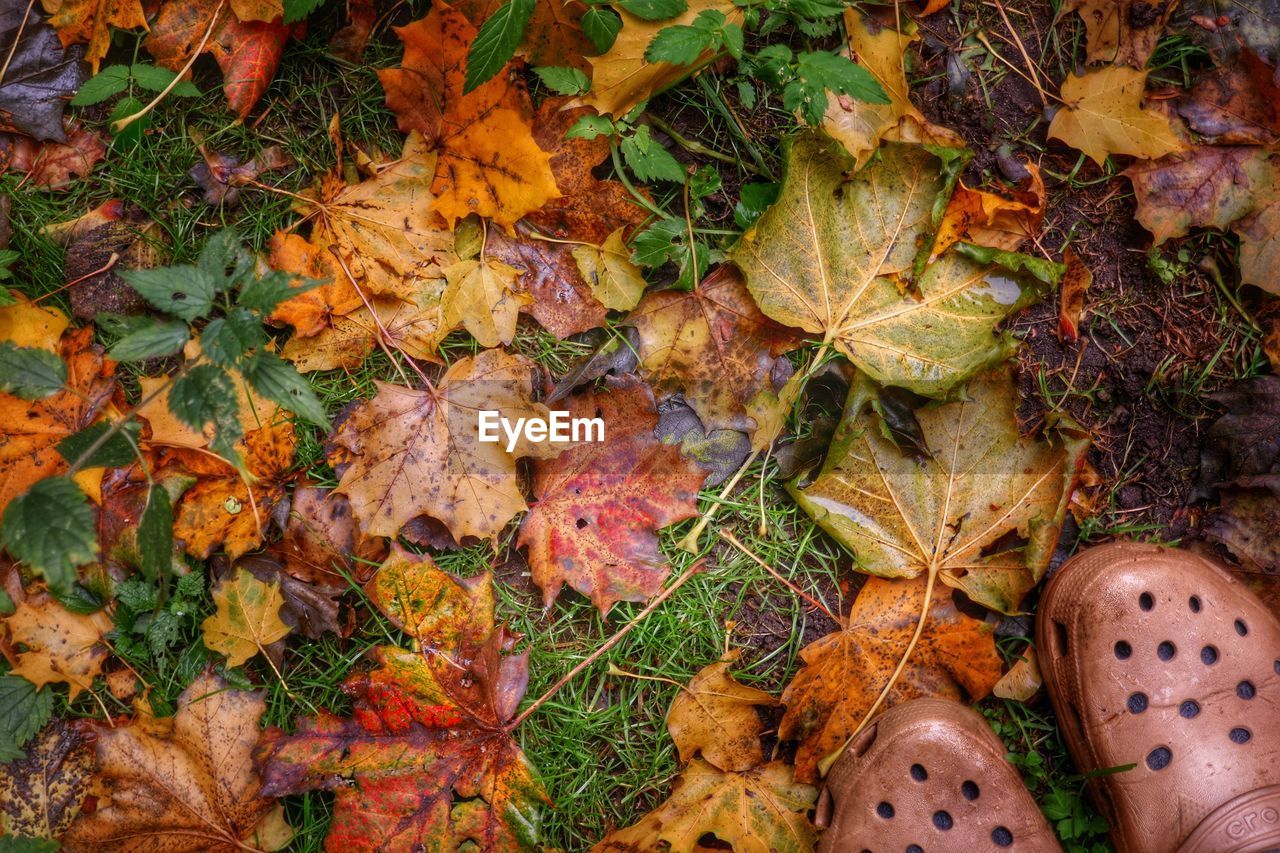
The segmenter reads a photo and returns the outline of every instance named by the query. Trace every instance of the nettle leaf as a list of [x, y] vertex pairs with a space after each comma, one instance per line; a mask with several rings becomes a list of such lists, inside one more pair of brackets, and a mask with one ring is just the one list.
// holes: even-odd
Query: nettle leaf
[[[153, 92], [158, 92], [162, 91], [171, 84], [177, 75], [169, 69], [144, 63], [138, 63], [130, 66], [128, 72], [138, 86]], [[175, 84], [168, 94], [181, 97], [198, 97], [202, 92], [192, 83], [188, 81], [182, 81]]]
[[150, 581], [169, 573], [173, 558], [173, 514], [172, 501], [166, 488], [161, 485], [153, 485], [149, 492], [147, 504], [141, 516], [137, 533], [137, 543], [140, 567]]
[[[60, 441], [56, 447], [59, 454], [71, 464], [84, 468], [107, 467], [118, 467], [131, 464], [136, 456], [136, 446], [142, 427], [137, 421], [130, 420], [121, 424], [112, 432], [113, 424], [104, 421], [96, 423]], [[101, 444], [89, 452], [100, 440]], [[81, 460], [87, 452], [89, 456]]]
[[[241, 286], [237, 296], [237, 304], [263, 315], [269, 315], [284, 301], [320, 286], [329, 283], [330, 279], [296, 279], [284, 272], [274, 271], [260, 277], [249, 281]], [[301, 282], [295, 286], [294, 281]]]
[[186, 323], [177, 321], [159, 321], [141, 328], [127, 335], [112, 346], [108, 354], [112, 359], [122, 362], [138, 361], [156, 357], [169, 355], [182, 349], [189, 339], [189, 331]]
[[666, 20], [683, 13], [688, 9], [686, 0], [618, 0], [616, 6], [644, 20], [651, 21]]
[[467, 94], [494, 77], [514, 55], [534, 10], [537, 0], [509, 0], [491, 15], [480, 28], [468, 54], [463, 94]]
[[215, 436], [210, 446], [217, 454], [230, 458], [235, 458], [235, 444], [243, 436], [239, 416], [237, 398], [233, 381], [226, 371], [214, 364], [196, 365], [187, 375], [176, 380], [169, 393], [169, 406], [173, 414], [193, 429], [201, 431], [210, 423], [214, 426]]
[[684, 168], [661, 144], [652, 139], [648, 125], [641, 125], [634, 134], [623, 138], [620, 144], [620, 150], [626, 163], [641, 181], [664, 180], [682, 184], [686, 176]]
[[245, 364], [244, 375], [255, 391], [316, 426], [327, 429], [329, 422], [325, 411], [310, 385], [296, 370], [293, 366], [271, 352], [259, 351]]
[[318, 8], [323, 4], [323, 0], [283, 0], [284, 15], [283, 20], [286, 24], [300, 21]]
[[237, 306], [229, 311], [225, 317], [214, 319], [208, 323], [201, 334], [200, 343], [202, 352], [213, 362], [224, 367], [230, 367], [249, 351], [267, 343], [268, 339], [257, 317], [246, 308]]
[[118, 273], [124, 280], [156, 308], [190, 322], [203, 318], [211, 309], [220, 284], [218, 278], [198, 266], [181, 265], [166, 268], [123, 270]]
[[60, 390], [67, 381], [66, 365], [55, 354], [39, 349], [17, 346], [7, 341], [0, 341], [0, 392], [9, 393], [28, 400], [35, 400], [50, 396]]
[[199, 268], [220, 280], [217, 286], [218, 291], [226, 290], [252, 268], [253, 259], [240, 245], [239, 238], [234, 229], [226, 228], [216, 233], [207, 240], [202, 249], [197, 262]]
[[826, 52], [807, 52], [796, 55], [795, 80], [784, 89], [784, 106], [792, 110], [799, 109], [810, 126], [819, 124], [828, 104], [826, 92], [830, 91], [872, 104], [889, 104], [890, 100], [880, 84], [869, 71], [846, 57]]
[[680, 248], [676, 242], [684, 232], [685, 225], [680, 219], [668, 218], [657, 222], [635, 236], [632, 243], [633, 249], [632, 261], [641, 266], [655, 267], [676, 259], [680, 256]]
[[713, 49], [718, 46], [720, 39], [717, 32], [694, 25], [678, 25], [664, 28], [651, 40], [644, 55], [647, 62], [665, 62], [678, 65], [692, 65], [705, 52]]
[[38, 482], [27, 491], [10, 502], [0, 522], [0, 539], [13, 557], [43, 577], [54, 591], [69, 591], [76, 578], [76, 569], [81, 565], [94, 561], [99, 553], [95, 516], [86, 496], [70, 478], [50, 477]]
[[24, 756], [21, 747], [52, 717], [53, 691], [39, 688], [24, 678], [3, 674], [0, 678], [0, 762], [5, 763]]
[[86, 106], [100, 103], [122, 92], [127, 88], [130, 76], [129, 67], [121, 65], [113, 65], [103, 69], [84, 84], [70, 101], [71, 106]]
[[599, 53], [604, 53], [610, 50], [622, 26], [621, 18], [614, 12], [604, 7], [596, 6], [589, 9], [582, 17], [581, 24], [584, 33]]
[[547, 66], [533, 69], [546, 87], [558, 94], [565, 95], [578, 95], [590, 89], [590, 78], [580, 70], [576, 68], [561, 66]]
[[614, 123], [607, 116], [589, 115], [583, 115], [569, 129], [565, 135], [567, 139], [579, 138], [587, 140], [592, 140], [602, 135], [613, 135], [616, 131]]

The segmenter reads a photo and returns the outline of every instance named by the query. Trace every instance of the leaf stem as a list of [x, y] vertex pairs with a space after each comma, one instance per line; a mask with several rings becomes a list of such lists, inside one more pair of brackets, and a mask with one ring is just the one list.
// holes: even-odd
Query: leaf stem
[[729, 531], [721, 530], [717, 534], [740, 551], [795, 594], [823, 613], [839, 626], [844, 627], [844, 621], [830, 610], [825, 604], [806, 593], [772, 567], [741, 542]]
[[738, 166], [757, 176], [764, 177], [764, 173], [755, 164], [749, 163], [731, 155], [713, 149], [696, 140], [686, 137], [676, 130], [670, 123], [651, 113], [645, 112], [646, 119], [679, 145], [694, 154], [717, 160], [731, 165]]

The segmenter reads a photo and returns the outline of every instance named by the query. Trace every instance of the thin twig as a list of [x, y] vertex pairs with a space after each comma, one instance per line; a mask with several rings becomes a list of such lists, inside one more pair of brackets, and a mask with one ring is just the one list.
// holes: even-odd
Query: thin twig
[[518, 716], [505, 726], [505, 730], [509, 732], [515, 729], [528, 718], [560, 689], [582, 671], [591, 665], [622, 639], [690, 579], [704, 570], [702, 561], [694, 564], [669, 587], [656, 597], [636, 616], [595, 651], [574, 667], [557, 681]]
[[746, 162], [740, 158], [713, 149], [696, 140], [688, 138], [676, 130], [671, 124], [657, 116], [650, 113], [645, 113], [646, 119], [679, 145], [694, 154], [707, 157], [740, 167], [757, 176], [764, 177], [764, 173], [754, 164]]
[[843, 627], [844, 623], [842, 619], [831, 611], [825, 604], [811, 596], [777, 571], [742, 543], [730, 532], [722, 530], [717, 534], [736, 548], [799, 597], [802, 598], [815, 608], [820, 610], [834, 622]]

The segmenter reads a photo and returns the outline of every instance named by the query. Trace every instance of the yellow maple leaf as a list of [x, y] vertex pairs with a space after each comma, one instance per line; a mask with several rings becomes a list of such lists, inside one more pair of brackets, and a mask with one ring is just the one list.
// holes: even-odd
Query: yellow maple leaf
[[620, 228], [610, 234], [603, 244], [597, 247], [589, 244], [578, 245], [571, 251], [579, 270], [597, 300], [611, 310], [630, 310], [638, 303], [643, 294], [646, 284], [641, 271], [631, 260], [631, 252], [624, 240], [624, 229]]
[[49, 22], [57, 31], [64, 46], [80, 43], [86, 44], [85, 59], [89, 63], [94, 74], [98, 72], [100, 61], [110, 47], [111, 27], [131, 29], [138, 27], [147, 28], [146, 19], [140, 0], [43, 0], [44, 9], [50, 15]]
[[265, 653], [266, 647], [287, 635], [291, 630], [278, 616], [283, 600], [278, 580], [266, 585], [245, 569], [238, 569], [234, 577], [225, 579], [215, 588], [212, 595], [218, 610], [201, 624], [206, 647], [225, 655], [230, 667], [240, 666], [259, 652]]
[[487, 258], [461, 260], [445, 271], [447, 285], [441, 300], [442, 325], [441, 332], [445, 334], [460, 324], [484, 347], [488, 348], [510, 343], [514, 337], [520, 308], [533, 300], [527, 293], [515, 293], [516, 280], [521, 271], [506, 263]]
[[1110, 154], [1123, 154], [1145, 159], [1154, 159], [1185, 148], [1172, 129], [1168, 117], [1158, 112], [1141, 108], [1141, 103], [1147, 72], [1121, 66], [1112, 66], [1089, 72], [1082, 76], [1069, 75], [1061, 88], [1061, 95], [1066, 104], [1053, 118], [1048, 131], [1048, 137], [1059, 139], [1084, 153], [1101, 166]]
[[40, 592], [19, 603], [15, 611], [3, 620], [4, 649], [14, 674], [22, 677], [39, 687], [52, 683], [65, 683], [69, 685], [69, 700], [74, 700], [82, 690], [89, 689], [95, 676], [99, 675], [109, 651], [103, 641], [104, 634], [113, 627], [110, 616], [104, 611], [87, 614], [78, 614], [65, 609], [47, 593]]

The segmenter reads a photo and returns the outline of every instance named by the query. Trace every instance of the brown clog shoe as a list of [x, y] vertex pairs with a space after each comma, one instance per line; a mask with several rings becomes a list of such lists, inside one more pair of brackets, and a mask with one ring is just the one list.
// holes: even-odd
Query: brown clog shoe
[[956, 702], [936, 699], [915, 699], [888, 710], [852, 742], [831, 769], [818, 809], [818, 825], [826, 825], [818, 846], [819, 853], [935, 853], [993, 851], [1040, 853], [1062, 849], [1015, 769], [1005, 759], [1006, 749], [980, 714]]
[[1280, 621], [1255, 597], [1216, 563], [1188, 552], [1133, 542], [1094, 547], [1066, 562], [1048, 583], [1037, 614], [1038, 661], [1068, 747], [1081, 773], [1134, 764], [1134, 769], [1101, 776], [1089, 784], [1097, 805], [1112, 825], [1112, 839], [1120, 853], [1257, 853], [1280, 849]]

